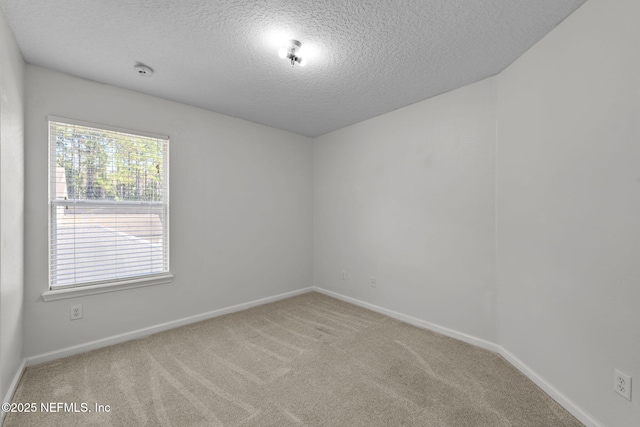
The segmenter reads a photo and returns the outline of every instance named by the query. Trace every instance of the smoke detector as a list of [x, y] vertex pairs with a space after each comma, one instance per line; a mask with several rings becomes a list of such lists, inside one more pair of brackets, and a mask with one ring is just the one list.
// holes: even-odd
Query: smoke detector
[[134, 68], [137, 74], [143, 76], [148, 77], [152, 75], [154, 70], [144, 64], [138, 63], [134, 66]]

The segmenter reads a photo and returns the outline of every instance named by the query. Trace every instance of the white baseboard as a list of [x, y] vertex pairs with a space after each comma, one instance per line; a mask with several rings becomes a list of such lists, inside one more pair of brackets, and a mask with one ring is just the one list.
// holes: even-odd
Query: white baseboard
[[[537, 385], [575, 417], [588, 427], [604, 427], [598, 421], [568, 398], [514, 355], [500, 345], [417, 318], [400, 313], [325, 289], [314, 286], [248, 302], [180, 319], [82, 344], [61, 349], [28, 358], [23, 361], [12, 382], [4, 402], [10, 402], [18, 384], [25, 367], [34, 365], [116, 344], [127, 341], [142, 338], [160, 332], [193, 323], [295, 296], [313, 291], [318, 292], [385, 315], [415, 326], [433, 331], [452, 338], [492, 351], [501, 355], [510, 363]], [[0, 426], [4, 417], [4, 413], [0, 413]]]
[[409, 324], [422, 328], [427, 329], [481, 348], [495, 352], [499, 352], [500, 348], [498, 345], [489, 341], [460, 332], [429, 322], [407, 315], [400, 313], [381, 307], [353, 298], [331, 291], [313, 286], [313, 290], [318, 292], [350, 303], [388, 316]]
[[310, 292], [314, 289], [310, 287], [301, 289], [232, 306], [164, 323], [141, 329], [81, 344], [60, 349], [27, 358], [26, 365], [31, 366], [74, 355], [135, 339], [143, 338], [153, 334], [190, 324], [257, 306]]
[[[15, 374], [7, 392], [3, 399], [0, 403], [11, 402], [19, 383], [25, 369], [26, 363], [26, 359], [22, 359], [22, 360]], [[6, 414], [4, 411], [0, 411], [0, 427], [4, 420]]]
[[503, 356], [506, 360], [532, 381], [581, 422], [587, 427], [603, 427], [601, 423], [596, 420], [589, 414], [558, 390], [546, 380], [534, 371], [514, 355], [502, 347], [500, 347], [499, 354]]
[[598, 421], [558, 390], [519, 359], [500, 345], [478, 338], [410, 316], [387, 309], [350, 297], [335, 292], [313, 286], [315, 287], [311, 288], [315, 291], [388, 316], [415, 326], [431, 330], [452, 338], [492, 351], [501, 355], [511, 364], [532, 381], [576, 418], [588, 427], [604, 427]]

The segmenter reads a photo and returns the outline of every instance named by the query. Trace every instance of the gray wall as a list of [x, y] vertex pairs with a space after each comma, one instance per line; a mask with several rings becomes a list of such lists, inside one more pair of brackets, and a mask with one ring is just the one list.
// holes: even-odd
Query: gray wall
[[498, 291], [500, 298], [500, 344], [517, 356], [534, 371], [607, 426], [640, 426], [640, 382], [636, 382], [636, 395], [632, 403], [613, 393], [613, 368], [617, 368], [640, 380], [640, 24], [640, 3], [636, 0], [590, 0], [499, 76], [497, 169]]
[[[495, 295], [495, 214], [494, 210], [495, 80], [489, 79], [314, 139], [314, 273], [317, 286], [492, 342], [497, 342], [497, 328], [494, 305]], [[371, 288], [369, 278], [376, 277], [377, 287]], [[347, 280], [340, 279], [343, 268], [347, 274]]]
[[[26, 75], [27, 86], [26, 143], [26, 252], [29, 265], [25, 277], [25, 354], [33, 356], [246, 302], [312, 286], [312, 146], [309, 138], [134, 92], [78, 78], [28, 64]], [[44, 303], [40, 295], [48, 289], [47, 232], [47, 118], [49, 114], [170, 136], [171, 270], [175, 276], [174, 283]], [[71, 322], [68, 317], [70, 305], [79, 303], [84, 305], [84, 319]]]
[[0, 398], [5, 399], [22, 361], [23, 329], [23, 256], [24, 200], [24, 63], [20, 52], [2, 10], [0, 8]]

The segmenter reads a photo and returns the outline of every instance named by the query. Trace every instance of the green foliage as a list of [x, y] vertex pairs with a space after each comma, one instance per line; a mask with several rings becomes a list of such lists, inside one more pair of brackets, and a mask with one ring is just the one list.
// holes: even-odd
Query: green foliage
[[164, 159], [164, 140], [75, 125], [51, 122], [51, 131], [56, 143], [56, 166], [64, 168], [68, 195], [69, 199], [88, 200], [163, 201]]

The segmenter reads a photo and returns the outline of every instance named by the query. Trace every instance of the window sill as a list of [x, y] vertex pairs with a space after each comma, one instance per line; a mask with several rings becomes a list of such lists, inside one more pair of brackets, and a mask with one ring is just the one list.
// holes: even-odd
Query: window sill
[[79, 297], [97, 294], [117, 291], [136, 288], [169, 283], [173, 280], [173, 275], [167, 273], [166, 275], [156, 276], [109, 283], [105, 283], [61, 289], [45, 291], [41, 296], [45, 302]]

